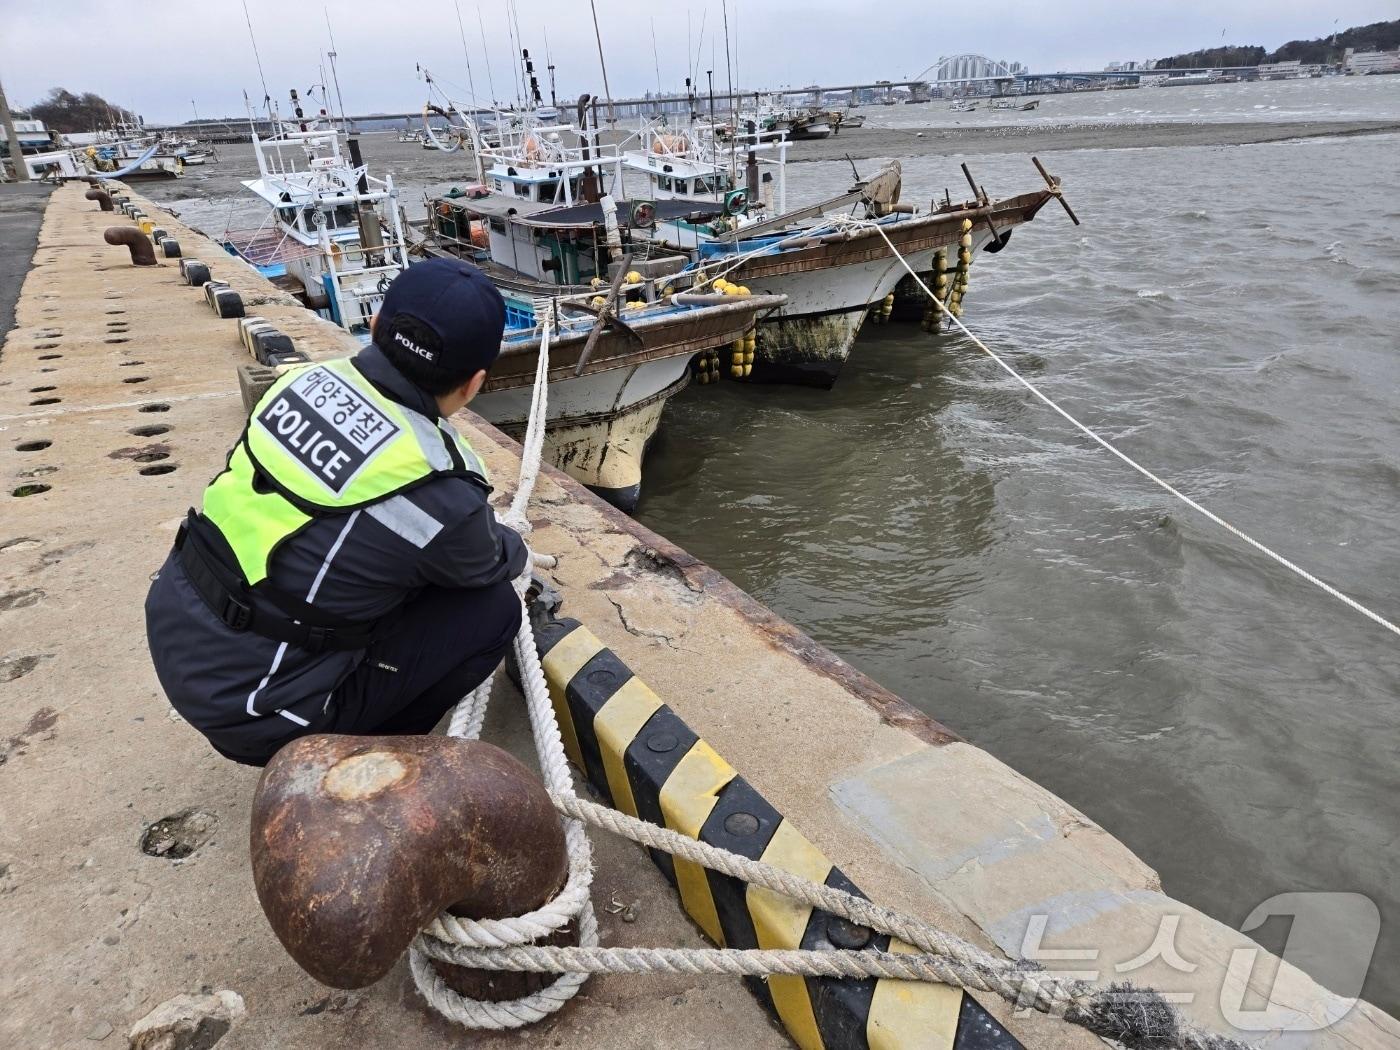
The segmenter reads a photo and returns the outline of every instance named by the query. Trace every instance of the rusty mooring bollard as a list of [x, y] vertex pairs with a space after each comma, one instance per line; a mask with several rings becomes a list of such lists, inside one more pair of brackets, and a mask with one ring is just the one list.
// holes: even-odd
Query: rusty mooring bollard
[[[385, 976], [425, 924], [444, 909], [471, 918], [505, 918], [540, 907], [560, 889], [567, 875], [567, 856], [561, 822], [538, 778], [516, 759], [493, 745], [438, 736], [370, 737], [314, 735], [289, 742], [267, 765], [256, 791], [252, 809], [251, 858], [258, 899], [277, 937], [295, 961], [320, 983], [340, 988], [361, 988]], [[483, 972], [434, 963], [449, 985], [476, 998], [513, 999], [553, 979], [548, 975]]]
[[109, 212], [113, 211], [113, 203], [110, 195], [106, 192], [95, 187], [85, 192], [85, 199], [98, 201], [101, 212]]
[[149, 239], [137, 228], [123, 226], [106, 228], [103, 239], [110, 245], [124, 245], [129, 248], [132, 265], [143, 266], [152, 266], [157, 265], [154, 249]]

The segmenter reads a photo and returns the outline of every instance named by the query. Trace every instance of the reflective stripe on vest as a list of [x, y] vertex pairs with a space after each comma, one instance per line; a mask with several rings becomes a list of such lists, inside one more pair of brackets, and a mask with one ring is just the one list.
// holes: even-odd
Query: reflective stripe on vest
[[[266, 578], [269, 559], [277, 546], [308, 524], [316, 513], [345, 511], [379, 502], [434, 476], [459, 476], [468, 471], [486, 478], [486, 469], [464, 438], [453, 430], [381, 395], [346, 358], [289, 371], [272, 385], [254, 408], [243, 436], [230, 455], [228, 466], [205, 491], [202, 514], [218, 528], [233, 551], [250, 586]], [[454, 444], [463, 468], [448, 449], [448, 442]], [[254, 484], [259, 473], [274, 484]]]

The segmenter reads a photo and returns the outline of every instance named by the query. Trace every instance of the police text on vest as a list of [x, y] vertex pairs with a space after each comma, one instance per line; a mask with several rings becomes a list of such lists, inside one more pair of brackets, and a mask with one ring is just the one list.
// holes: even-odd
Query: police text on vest
[[317, 481], [334, 493], [341, 493], [352, 478], [398, 433], [400, 428], [362, 394], [325, 368], [313, 368], [275, 395], [257, 417], [257, 424]]

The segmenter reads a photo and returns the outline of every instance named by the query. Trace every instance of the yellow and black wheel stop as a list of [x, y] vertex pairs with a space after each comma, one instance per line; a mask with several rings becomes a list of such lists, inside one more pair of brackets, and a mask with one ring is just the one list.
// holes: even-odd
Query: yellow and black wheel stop
[[[567, 754], [604, 802], [621, 811], [702, 841], [853, 893], [861, 891], [578, 620], [546, 619], [536, 625], [536, 641]], [[775, 976], [768, 979], [744, 978], [752, 993], [776, 1015], [796, 1044], [804, 1050], [1019, 1050], [1022, 1045], [969, 994], [959, 988], [882, 979], [856, 980]], [[710, 940], [721, 947], [914, 951], [908, 946], [798, 902], [662, 853], [652, 852], [652, 859], [678, 891], [683, 907]]]

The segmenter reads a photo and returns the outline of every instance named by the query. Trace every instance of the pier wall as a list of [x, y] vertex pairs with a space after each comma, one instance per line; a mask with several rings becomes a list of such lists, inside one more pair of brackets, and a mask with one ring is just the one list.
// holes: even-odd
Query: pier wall
[[[233, 321], [215, 318], [198, 290], [182, 286], [174, 260], [138, 269], [101, 232], [126, 220], [83, 199], [81, 185], [54, 191], [0, 360], [0, 922], [0, 1046], [123, 1046], [128, 1026], [167, 998], [207, 986], [243, 995], [249, 1015], [219, 1047], [458, 1046], [462, 1034], [425, 1010], [402, 963], [376, 987], [348, 994], [319, 987], [286, 958], [260, 914], [247, 868], [248, 810], [257, 772], [221, 760], [165, 704], [146, 655], [141, 602], [185, 512], [217, 470], [244, 422], [234, 367], [246, 360]], [[542, 477], [532, 510], [535, 547], [558, 556], [565, 614], [581, 621], [806, 837], [876, 901], [917, 914], [986, 948], [1018, 956], [1040, 927], [1045, 948], [1097, 953], [1047, 967], [1089, 971], [1194, 997], [1183, 1008], [1203, 1025], [1227, 1031], [1220, 1004], [1239, 1000], [1242, 979], [1298, 1016], [1336, 1022], [1314, 1035], [1242, 1034], [1263, 1044], [1380, 1048], [1400, 1044], [1400, 1024], [1364, 1003], [1351, 1008], [1300, 972], [1261, 953], [1251, 968], [1226, 977], [1235, 955], [1256, 947], [1243, 935], [1164, 895], [1155, 873], [1090, 819], [839, 660], [708, 567], [551, 470]], [[788, 1039], [737, 980], [601, 976], [559, 1015], [523, 1035], [474, 1038], [472, 1043], [585, 1047], [783, 1047]], [[601, 839], [596, 891], [604, 942], [698, 946], [705, 943], [642, 851]], [[194, 230], [146, 202], [147, 214], [313, 356], [350, 352], [356, 341], [302, 308]], [[981, 994], [977, 999], [1028, 1048], [1102, 1046], [1081, 1031]], [[516, 444], [467, 412], [458, 420], [508, 500], [518, 463]], [[515, 697], [497, 697], [484, 738], [528, 754], [528, 730]], [[142, 852], [142, 835], [155, 820], [188, 812], [194, 851]], [[1189, 974], [1163, 958], [1119, 972], [1159, 942], [1165, 925]], [[634, 903], [632, 923], [605, 906]]]

